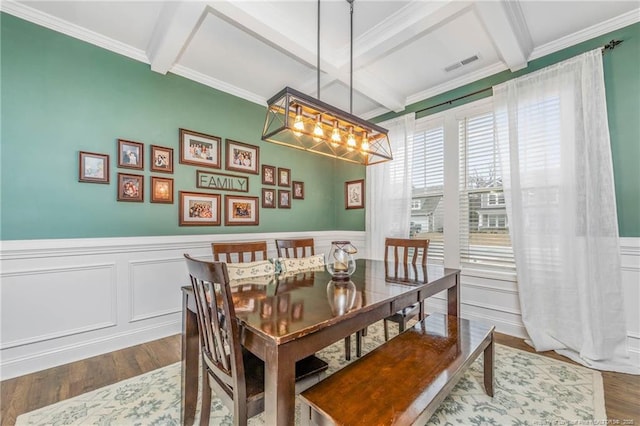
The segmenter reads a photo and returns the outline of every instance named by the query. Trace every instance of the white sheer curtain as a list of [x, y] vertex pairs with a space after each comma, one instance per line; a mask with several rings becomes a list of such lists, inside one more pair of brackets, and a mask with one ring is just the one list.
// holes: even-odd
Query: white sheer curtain
[[366, 237], [365, 241], [368, 259], [384, 259], [384, 237], [401, 237], [405, 238], [409, 236], [411, 197], [411, 173], [408, 153], [415, 126], [415, 115], [413, 113], [378, 124], [389, 130], [389, 136], [393, 160], [376, 165], [368, 166], [366, 172]]
[[601, 51], [598, 49], [494, 87], [494, 102], [498, 140], [503, 163], [505, 197], [516, 263], [522, 318], [533, 345], [538, 351], [553, 350], [589, 367], [638, 374], [638, 367], [631, 364], [626, 345], [626, 328], [622, 292], [617, 217]]

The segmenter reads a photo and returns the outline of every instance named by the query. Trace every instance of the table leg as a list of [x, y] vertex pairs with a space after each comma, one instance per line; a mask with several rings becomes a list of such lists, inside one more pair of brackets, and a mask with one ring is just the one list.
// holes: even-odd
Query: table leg
[[295, 359], [287, 354], [285, 348], [281, 347], [272, 347], [267, 349], [265, 364], [265, 423], [268, 425], [288, 426], [294, 424], [295, 416]]
[[181, 423], [184, 425], [193, 425], [195, 417], [198, 391], [198, 371], [199, 339], [197, 325], [197, 318], [196, 313], [188, 309], [188, 295], [184, 293], [183, 298], [182, 339], [182, 361], [181, 366], [182, 370], [181, 379]]

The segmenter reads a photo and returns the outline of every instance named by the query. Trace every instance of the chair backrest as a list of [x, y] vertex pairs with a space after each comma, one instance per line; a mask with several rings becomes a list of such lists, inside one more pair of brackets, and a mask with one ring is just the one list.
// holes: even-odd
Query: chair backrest
[[[416, 265], [418, 258], [421, 257], [421, 265], [426, 267], [427, 259], [427, 253], [430, 239], [415, 239], [393, 238], [385, 238], [385, 253], [384, 257], [385, 263], [389, 263], [389, 252], [392, 252], [394, 257], [394, 262], [396, 265], [400, 263], [405, 265], [409, 264]], [[409, 262], [409, 255], [412, 248], [413, 252], [411, 255], [411, 262]]]
[[315, 255], [314, 244], [314, 238], [308, 238], [304, 239], [275, 239], [278, 257], [291, 258], [301, 258]]
[[[254, 242], [242, 242], [220, 243], [212, 243], [213, 257], [214, 261], [219, 261], [229, 263], [241, 263], [248, 261], [267, 260], [267, 245], [266, 241], [256, 241]], [[261, 253], [262, 255], [260, 259], [257, 255]]]
[[246, 401], [246, 386], [245, 375], [239, 328], [232, 298], [226, 264], [222, 262], [208, 262], [195, 259], [184, 253], [196, 302], [199, 336], [202, 349], [202, 359], [209, 373], [215, 376], [217, 385], [227, 394], [219, 396], [238, 401]]

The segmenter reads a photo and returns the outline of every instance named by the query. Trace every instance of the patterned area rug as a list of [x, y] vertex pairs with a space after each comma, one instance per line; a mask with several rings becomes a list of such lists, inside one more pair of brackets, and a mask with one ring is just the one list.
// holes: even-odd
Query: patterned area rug
[[[606, 419], [601, 373], [596, 371], [496, 344], [494, 399], [485, 394], [483, 384], [482, 355], [471, 367], [426, 425], [504, 425], [599, 424]], [[172, 365], [21, 415], [17, 420], [18, 425], [180, 425], [180, 362]], [[348, 364], [344, 359], [344, 344], [342, 340], [317, 353], [330, 364], [329, 374]], [[211, 425], [233, 425], [231, 415], [220, 400], [213, 398]], [[383, 342], [381, 322], [369, 327], [363, 348], [364, 352], [371, 350]], [[250, 419], [250, 425], [265, 425], [264, 418], [260, 415]], [[299, 419], [299, 405], [295, 416]]]

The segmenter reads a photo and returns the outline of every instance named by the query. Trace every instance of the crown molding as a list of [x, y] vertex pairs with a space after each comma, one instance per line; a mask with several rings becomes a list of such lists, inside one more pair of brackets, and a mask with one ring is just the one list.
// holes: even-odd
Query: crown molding
[[0, 11], [10, 14], [19, 18], [52, 30], [108, 50], [138, 61], [149, 64], [149, 60], [144, 50], [135, 48], [131, 46], [111, 38], [102, 35], [79, 26], [36, 10], [24, 4], [11, 0], [2, 0], [0, 3]]
[[409, 105], [432, 97], [440, 94], [466, 85], [506, 70], [507, 66], [503, 62], [498, 62], [458, 78], [430, 88], [407, 97], [407, 105]]
[[611, 32], [635, 23], [640, 22], [640, 7], [631, 11], [577, 32], [553, 41], [549, 43], [534, 48], [528, 60], [533, 60], [556, 52], [563, 49]]
[[259, 96], [254, 93], [209, 76], [181, 65], [174, 65], [169, 71], [172, 73], [213, 88], [232, 95], [263, 106], [267, 107], [267, 102], [266, 98]]

